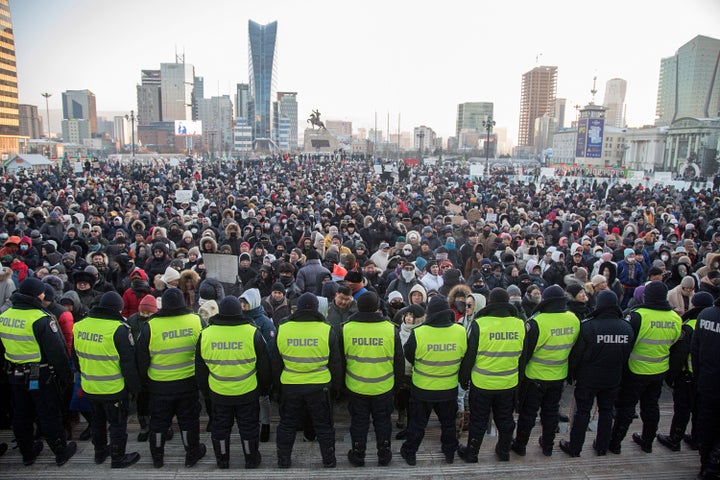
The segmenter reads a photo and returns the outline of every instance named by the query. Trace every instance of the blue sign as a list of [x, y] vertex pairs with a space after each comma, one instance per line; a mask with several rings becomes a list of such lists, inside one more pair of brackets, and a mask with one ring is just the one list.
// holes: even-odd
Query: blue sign
[[578, 123], [575, 157], [585, 157], [587, 134], [588, 127], [587, 123], [587, 119], [580, 119]]
[[587, 133], [586, 150], [585, 158], [601, 158], [602, 154], [602, 148], [604, 129], [604, 119], [600, 118], [593, 118], [588, 121]]

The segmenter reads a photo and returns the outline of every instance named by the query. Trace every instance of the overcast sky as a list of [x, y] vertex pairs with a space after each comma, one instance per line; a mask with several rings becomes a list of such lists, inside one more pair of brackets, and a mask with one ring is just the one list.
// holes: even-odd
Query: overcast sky
[[50, 109], [61, 108], [61, 91], [87, 88], [96, 94], [98, 111], [129, 111], [136, 108], [136, 91], [141, 69], [158, 69], [160, 63], [174, 62], [176, 49], [205, 81], [205, 97], [230, 93], [234, 102], [235, 84], [248, 82], [248, 18], [263, 24], [278, 20], [278, 91], [297, 91], [300, 123], [316, 108], [324, 119], [352, 120], [354, 128], [372, 128], [377, 111], [378, 129], [387, 130], [388, 113], [391, 131], [403, 130], [426, 124], [444, 138], [454, 135], [458, 102], [493, 101], [497, 126], [506, 128], [513, 142], [517, 137], [521, 75], [539, 64], [558, 66], [558, 97], [568, 98], [568, 118], [576, 116], [572, 105], [589, 103], [593, 77], [597, 75], [597, 103], [602, 102], [606, 80], [617, 77], [627, 79], [627, 118], [629, 126], [653, 124], [660, 62], [698, 34], [720, 38], [720, 0], [604, 0], [595, 2], [518, 0], [491, 1], [453, 0], [396, 0], [349, 2], [342, 0], [35, 0], [10, 0], [16, 47], [20, 102], [46, 107], [41, 92], [51, 92]]

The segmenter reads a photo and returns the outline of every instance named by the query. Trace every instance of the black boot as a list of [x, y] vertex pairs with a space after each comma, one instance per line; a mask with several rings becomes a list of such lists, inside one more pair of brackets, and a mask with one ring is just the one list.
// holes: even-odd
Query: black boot
[[260, 435], [260, 442], [264, 443], [269, 441], [270, 433], [270, 425], [268, 424], [261, 424]]
[[572, 457], [578, 457], [581, 455], [577, 452], [574, 452], [571, 447], [570, 442], [566, 440], [560, 440], [559, 442], [559, 446], [561, 450], [567, 454]]
[[378, 446], [377, 450], [378, 458], [378, 466], [388, 466], [392, 459], [391, 443], [390, 440], [377, 441]]
[[245, 455], [245, 469], [254, 469], [259, 467], [261, 463], [261, 455], [259, 451], [259, 439], [255, 438], [247, 441], [247, 452]]
[[549, 444], [549, 445], [544, 442], [543, 436], [540, 436], [538, 439], [539, 446], [542, 448], [543, 455], [546, 456], [552, 456], [553, 448], [553, 444]]
[[212, 438], [212, 442], [218, 468], [223, 469], [229, 469], [229, 438], [218, 440]]
[[660, 444], [675, 452], [680, 451], [681, 447], [681, 442], [683, 438], [683, 432], [676, 429], [671, 428], [670, 435], [657, 434], [657, 439]]
[[495, 452], [497, 456], [499, 461], [510, 461], [510, 451], [512, 440], [512, 432], [503, 433], [499, 432], [498, 440], [495, 448]]
[[82, 441], [86, 441], [90, 439], [92, 436], [92, 426], [93, 425], [89, 424], [88, 425], [80, 434], [79, 433], [78, 440]]
[[165, 442], [168, 442], [172, 440], [174, 436], [174, 430], [172, 426], [172, 424], [168, 429], [165, 435]]
[[199, 429], [195, 429], [188, 431], [181, 431], [181, 435], [186, 452], [185, 461], [185, 466], [189, 468], [193, 466], [206, 455], [206, 446], [199, 442]]
[[365, 465], [366, 443], [358, 441], [352, 441], [352, 448], [348, 452], [348, 459], [351, 464], [356, 467], [361, 467]]
[[27, 455], [23, 453], [23, 465], [28, 466], [33, 465], [36, 459], [40, 453], [43, 449], [43, 442], [39, 441], [34, 441], [30, 451]]
[[8, 447], [7, 443], [3, 442], [1, 443], [0, 444], [0, 456], [4, 455], [8, 449]]
[[77, 450], [77, 446], [75, 442], [67, 442], [62, 439], [56, 439], [51, 445], [51, 450], [55, 453], [57, 466], [62, 466], [75, 454]]
[[467, 446], [460, 445], [457, 452], [459, 457], [468, 463], [478, 463], [478, 453], [483, 439], [473, 438], [469, 440]]
[[637, 433], [633, 433], [632, 438], [634, 442], [640, 446], [643, 452], [648, 453], [652, 453], [652, 439], [650, 440], [645, 439], [641, 434]]
[[277, 460], [278, 468], [286, 469], [291, 467], [291, 451], [289, 450], [277, 448]]
[[692, 435], [694, 434], [687, 434], [683, 435], [683, 440], [690, 449], [694, 451], [697, 451], [699, 447], [696, 438]]
[[613, 426], [610, 443], [608, 449], [611, 453], [616, 454], [621, 454], [621, 443], [625, 437], [629, 428], [629, 424], [620, 424], [616, 422]]
[[138, 416], [138, 420], [140, 425], [140, 432], [138, 433], [137, 440], [139, 442], [143, 442], [147, 441], [149, 437], [148, 418], [147, 416]]
[[97, 464], [102, 464], [107, 458], [110, 454], [110, 448], [107, 444], [99, 447], [95, 446], [94, 453], [94, 462]]
[[164, 463], [164, 456], [165, 434], [161, 432], [151, 432], [149, 439], [150, 441], [150, 450], [153, 461], [154, 468], [159, 468], [163, 467]]
[[526, 447], [529, 440], [530, 432], [518, 431], [515, 438], [512, 442], [511, 446], [511, 450], [521, 456], [526, 456]]
[[136, 463], [140, 458], [139, 452], [133, 452], [126, 455], [127, 434], [124, 438], [120, 439], [111, 440], [110, 448], [111, 452], [111, 468], [126, 468]]
[[324, 468], [335, 468], [336, 464], [335, 447], [331, 444], [320, 443], [320, 447], [322, 459], [322, 463]]

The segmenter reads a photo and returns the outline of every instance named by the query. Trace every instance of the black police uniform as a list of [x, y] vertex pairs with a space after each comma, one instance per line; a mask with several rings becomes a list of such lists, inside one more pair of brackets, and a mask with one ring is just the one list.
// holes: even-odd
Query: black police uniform
[[[129, 394], [136, 395], [140, 390], [141, 381], [137, 369], [133, 337], [130, 329], [119, 312], [119, 308], [115, 310], [99, 305], [90, 310], [88, 317], [116, 323], [117, 327], [113, 336], [113, 342], [118, 353], [120, 369], [124, 380], [125, 389], [113, 394], [91, 394], [86, 389], [85, 394], [92, 404], [93, 414], [91, 425], [92, 429], [92, 440], [95, 450], [95, 462], [99, 464], [103, 462], [110, 453], [113, 468], [123, 468], [137, 462], [140, 457], [138, 453], [134, 452], [130, 454], [125, 453], [127, 441], [127, 424], [129, 404]], [[81, 363], [78, 357], [84, 354], [74, 349], [73, 354], [83, 379], [83, 373], [80, 367]], [[110, 449], [107, 444], [108, 430], [109, 425]], [[93, 361], [92, 357], [87, 361]]]
[[[658, 434], [657, 438], [660, 443], [674, 451], [679, 451], [683, 438], [693, 449], [697, 449], [697, 386], [694, 373], [691, 368], [690, 355], [692, 340], [697, 318], [701, 311], [712, 305], [712, 297], [706, 292], [701, 292], [695, 295], [707, 295], [706, 299], [709, 304], [702, 306], [696, 306], [683, 314], [683, 335], [676, 348], [680, 349], [681, 353], [676, 357], [682, 362], [682, 366], [670, 370], [676, 371], [678, 375], [666, 377], [666, 383], [673, 388], [673, 415], [669, 435]], [[685, 436], [686, 427], [692, 418], [690, 434]]]
[[571, 352], [569, 360], [569, 380], [575, 379], [575, 408], [570, 435], [570, 442], [560, 440], [560, 448], [572, 456], [579, 456], [584, 443], [593, 403], [597, 399], [598, 410], [599, 414], [596, 438], [593, 447], [599, 456], [607, 453], [612, 425], [612, 411], [622, 379], [623, 372], [632, 349], [634, 335], [631, 325], [623, 318], [616, 293], [606, 289], [597, 295], [596, 308], [580, 326], [580, 334]]
[[[323, 461], [323, 466], [331, 468], [336, 466], [335, 447], [335, 432], [333, 418], [333, 406], [332, 399], [343, 383], [341, 353], [335, 329], [330, 327], [328, 335], [329, 356], [324, 360], [330, 373], [331, 381], [327, 383], [284, 383], [280, 380], [286, 367], [282, 354], [283, 327], [291, 322], [308, 323], [308, 329], [312, 328], [312, 323], [319, 322], [326, 323], [322, 314], [317, 311], [317, 300], [312, 293], [304, 293], [298, 300], [298, 310], [278, 325], [278, 340], [276, 354], [271, 358], [274, 383], [273, 395], [280, 395], [280, 421], [277, 428], [276, 442], [279, 468], [289, 468], [291, 464], [291, 455], [302, 412], [306, 410], [312, 418]], [[313, 297], [314, 301], [307, 296]]]
[[[389, 391], [376, 395], [364, 395], [348, 389], [348, 409], [351, 416], [350, 429], [352, 448], [348, 455], [350, 462], [357, 466], [364, 465], [367, 437], [369, 430], [371, 414], [373, 420], [379, 464], [384, 467], [389, 464], [392, 457], [390, 448], [392, 431], [392, 415], [394, 404], [395, 379], [401, 378], [404, 373], [404, 357], [398, 328], [394, 326], [392, 339], [383, 338], [383, 340], [393, 342], [394, 356], [391, 360], [393, 364], [393, 385]], [[365, 309], [364, 305], [368, 298], [374, 297], [373, 311], [360, 311], [350, 316], [347, 323], [354, 322], [371, 325], [390, 321], [380, 312], [376, 293], [369, 292], [361, 295], [358, 299], [359, 308]], [[347, 370], [347, 357], [343, 325], [338, 335], [340, 350], [343, 354], [343, 369], [347, 375], [357, 375]], [[367, 381], [364, 375], [360, 382], [365, 379], [368, 387], [373, 387], [373, 380]], [[372, 367], [372, 363], [357, 363], [358, 367], [365, 365]]]
[[[32, 331], [42, 356], [39, 362], [26, 363], [8, 359], [8, 373], [13, 403], [13, 431], [25, 465], [31, 465], [42, 449], [42, 443], [33, 441], [33, 423], [37, 417], [42, 432], [52, 450], [56, 456], [56, 464], [63, 465], [75, 452], [77, 447], [75, 442], [67, 442], [62, 422], [62, 393], [72, 382], [73, 378], [66, 346], [59, 332], [59, 326], [51, 316], [41, 311], [42, 305], [38, 295], [43, 292], [42, 283], [35, 279], [27, 279], [11, 297], [12, 308], [0, 315], [0, 323], [12, 322], [13, 310], [29, 312], [34, 310], [43, 316], [33, 323]], [[3, 332], [0, 338], [3, 345], [3, 354], [8, 348], [9, 342], [15, 341], [13, 334]], [[29, 280], [39, 283], [39, 290], [35, 291], [30, 288], [23, 288], [23, 284]]]
[[716, 300], [713, 307], [703, 310], [698, 316], [693, 338], [691, 351], [693, 370], [696, 376], [698, 392], [698, 414], [697, 429], [701, 460], [701, 479], [720, 479], [720, 407], [720, 383], [718, 379], [720, 375], [720, 300]]
[[[201, 410], [198, 387], [194, 373], [194, 357], [197, 339], [201, 330], [201, 321], [198, 317], [192, 321], [191, 326], [174, 335], [193, 336], [195, 341], [192, 345], [192, 362], [182, 367], [190, 367], [191, 371], [189, 376], [172, 380], [158, 381], [152, 379], [149, 372], [160, 353], [151, 352], [150, 345], [153, 340], [151, 336], [151, 325], [155, 319], [171, 318], [173, 323], [176, 319], [185, 318], [194, 314], [185, 307], [183, 294], [176, 288], [168, 288], [162, 294], [162, 309], [152, 316], [148, 322], [142, 325], [136, 348], [139, 372], [142, 380], [147, 385], [150, 396], [150, 448], [155, 468], [161, 468], [164, 463], [164, 446], [173, 416], [177, 418], [186, 452], [185, 466], [192, 467], [206, 454], [206, 446], [199, 441], [199, 415]], [[177, 367], [161, 367], [161, 372], [175, 372]], [[179, 349], [186, 353], [190, 346], [184, 346], [167, 353], [175, 354]]]
[[[243, 444], [243, 451], [245, 452], [246, 468], [254, 468], [260, 465], [259, 442], [259, 416], [260, 412], [259, 399], [260, 395], [267, 394], [272, 381], [270, 359], [265, 341], [259, 329], [255, 328], [252, 347], [255, 357], [254, 367], [257, 387], [247, 393], [236, 395], [225, 395], [210, 389], [209, 383], [210, 369], [203, 355], [203, 332], [197, 343], [195, 361], [195, 375], [203, 395], [212, 400], [213, 412], [211, 423], [212, 440], [219, 468], [229, 468], [229, 451], [231, 429], [236, 419]], [[252, 319], [243, 315], [238, 301], [233, 297], [228, 297], [220, 303], [220, 313], [210, 319], [211, 328], [252, 324]], [[236, 312], [224, 304], [237, 303]], [[219, 345], [220, 349], [231, 349], [233, 346]]]

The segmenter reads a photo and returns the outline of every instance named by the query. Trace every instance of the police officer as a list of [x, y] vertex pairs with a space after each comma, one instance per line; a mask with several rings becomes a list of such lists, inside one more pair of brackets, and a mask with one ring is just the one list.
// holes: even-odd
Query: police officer
[[[93, 416], [91, 423], [92, 429], [92, 440], [95, 452], [95, 463], [102, 464], [110, 453], [112, 468], [125, 468], [137, 462], [141, 456], [136, 452], [126, 454], [129, 393], [136, 394], [140, 391], [140, 381], [135, 359], [134, 340], [129, 326], [124, 321], [120, 313], [123, 307], [123, 300], [116, 291], [103, 293], [97, 306], [92, 308], [88, 316], [73, 326], [74, 351], [81, 376], [81, 387], [92, 404]], [[109, 423], [110, 443], [109, 449], [107, 444], [108, 425]]]
[[579, 334], [580, 321], [567, 307], [567, 298], [563, 289], [557, 285], [551, 285], [542, 292], [542, 299], [527, 322], [523, 351], [523, 362], [525, 366], [525, 378], [522, 384], [519, 399], [519, 415], [516, 436], [511, 447], [518, 455], [525, 456], [526, 448], [539, 409], [542, 428], [542, 434], [538, 440], [545, 456], [552, 456], [554, 440], [559, 421], [559, 405], [568, 371], [568, 357]]
[[347, 322], [342, 325], [339, 340], [345, 366], [345, 385], [349, 393], [348, 409], [351, 416], [350, 429], [352, 447], [348, 454], [348, 459], [353, 466], [363, 466], [365, 461], [366, 444], [371, 414], [375, 431], [378, 459], [379, 466], [387, 466], [393, 457], [390, 448], [391, 442], [395, 379], [404, 373], [404, 360], [398, 328], [380, 312], [379, 298], [375, 292], [364, 292], [357, 299], [358, 312], [350, 316]]
[[416, 453], [422, 441], [431, 411], [435, 412], [441, 424], [441, 438], [442, 450], [447, 463], [452, 463], [458, 446], [455, 430], [455, 420], [457, 412], [458, 378], [461, 362], [467, 350], [466, 328], [454, 322], [454, 315], [446, 298], [439, 294], [432, 297], [428, 305], [425, 322], [412, 331], [404, 347], [404, 354], [407, 361], [413, 365], [411, 393], [409, 405], [407, 435], [400, 452], [409, 465], [416, 465]]
[[509, 453], [515, 426], [513, 411], [516, 390], [519, 380], [520, 362], [525, 336], [525, 326], [516, 309], [510, 302], [507, 290], [495, 287], [489, 294], [487, 306], [478, 312], [470, 327], [468, 342], [468, 355], [461, 366], [460, 377], [461, 386], [470, 383], [470, 409], [469, 434], [467, 446], [459, 446], [458, 455], [468, 463], [477, 463], [479, 449], [482, 443], [491, 411], [498, 430], [498, 441], [495, 448], [496, 454], [501, 461], [509, 461]]
[[195, 358], [196, 344], [202, 329], [201, 318], [185, 307], [184, 295], [178, 288], [172, 287], [164, 290], [162, 296], [162, 308], [143, 325], [138, 339], [137, 352], [140, 375], [146, 379], [150, 396], [150, 449], [155, 469], [164, 465], [164, 444], [173, 416], [177, 416], [186, 453], [185, 466], [192, 467], [206, 454], [206, 446], [199, 441], [199, 418], [200, 408], [198, 388], [195, 379]]
[[298, 420], [306, 406], [314, 425], [321, 452], [323, 467], [332, 468], [336, 467], [335, 444], [335, 433], [332, 412], [332, 397], [342, 383], [342, 369], [341, 354], [335, 330], [325, 320], [323, 316], [318, 310], [318, 298], [313, 294], [308, 292], [301, 295], [297, 301], [297, 310], [278, 326], [277, 341], [277, 354], [272, 357], [274, 379], [280, 398], [280, 420], [277, 430], [277, 446], [278, 468], [289, 468], [291, 464], [291, 456], [298, 425]]
[[720, 412], [717, 407], [720, 403], [720, 384], [718, 380], [720, 376], [720, 300], [716, 300], [713, 307], [703, 310], [698, 316], [693, 336], [691, 352], [693, 369], [696, 379], [699, 394], [698, 401], [697, 437], [699, 444], [701, 463], [700, 479], [720, 479]]
[[[657, 434], [658, 442], [673, 451], [679, 451], [681, 442], [684, 438], [693, 449], [697, 449], [697, 421], [696, 398], [696, 384], [690, 359], [690, 352], [693, 334], [696, 326], [697, 318], [701, 311], [713, 305], [713, 296], [707, 292], [697, 292], [691, 299], [692, 308], [682, 315], [683, 323], [683, 335], [676, 348], [682, 349], [682, 356], [678, 355], [682, 361], [682, 367], [675, 369], [671, 368], [671, 372], [676, 370], [680, 373], [673, 378], [667, 377], [665, 381], [673, 387], [673, 405], [674, 413], [671, 424], [669, 435]], [[687, 425], [692, 418], [691, 431], [690, 435], [685, 435]]]
[[627, 317], [635, 334], [635, 340], [615, 406], [616, 412], [609, 449], [612, 453], [619, 454], [621, 450], [621, 443], [626, 435], [634, 416], [636, 403], [640, 402], [640, 416], [643, 422], [642, 434], [634, 433], [632, 437], [645, 453], [650, 453], [657, 431], [660, 415], [658, 402], [661, 394], [662, 383], [670, 368], [670, 355], [681, 350], [670, 351], [672, 346], [680, 339], [681, 333], [682, 321], [667, 300], [668, 289], [664, 282], [652, 281], [646, 285], [644, 292], [644, 302], [631, 312]]
[[211, 399], [213, 407], [211, 422], [212, 441], [218, 468], [229, 469], [229, 458], [230, 436], [233, 423], [237, 419], [245, 455], [245, 468], [257, 468], [262, 460], [259, 450], [259, 421], [260, 409], [258, 397], [268, 390], [272, 380], [269, 357], [264, 339], [258, 327], [254, 325], [249, 317], [244, 316], [240, 302], [235, 296], [227, 296], [219, 303], [219, 313], [210, 319], [210, 325], [201, 332], [195, 359], [197, 381], [206, 397]]
[[55, 456], [57, 466], [63, 465], [76, 453], [76, 442], [67, 442], [62, 422], [61, 391], [73, 382], [67, 349], [56, 321], [42, 309], [41, 301], [44, 297], [44, 285], [40, 280], [30, 277], [21, 283], [18, 290], [11, 297], [12, 307], [0, 315], [0, 337], [4, 350], [4, 356], [8, 364], [9, 380], [13, 401], [13, 431], [25, 465], [32, 465], [42, 449], [42, 442], [33, 442], [33, 423], [37, 415], [41, 430]]
[[583, 446], [593, 404], [596, 398], [599, 412], [596, 438], [592, 446], [598, 455], [605, 455], [609, 446], [612, 423], [612, 409], [621, 383], [623, 372], [631, 351], [634, 334], [631, 325], [624, 320], [617, 295], [611, 290], [602, 290], [595, 297], [595, 308], [581, 324], [579, 336], [571, 352], [569, 362], [569, 379], [576, 380], [574, 394], [576, 405], [570, 433], [570, 441], [560, 440], [559, 445], [561, 450], [573, 457], [579, 457]]

